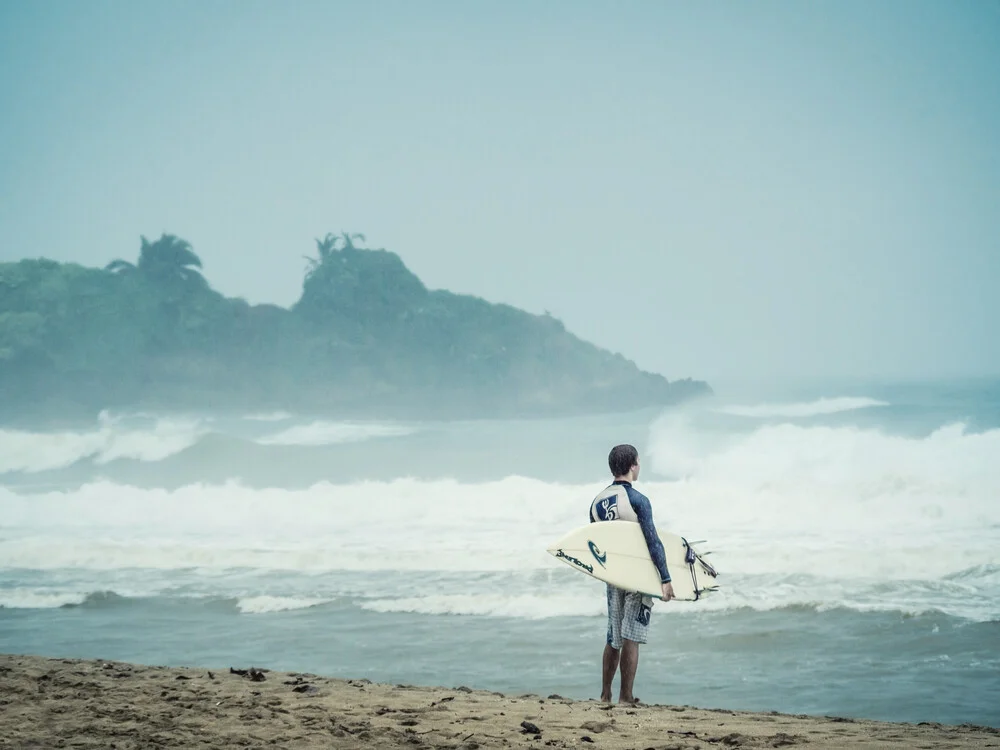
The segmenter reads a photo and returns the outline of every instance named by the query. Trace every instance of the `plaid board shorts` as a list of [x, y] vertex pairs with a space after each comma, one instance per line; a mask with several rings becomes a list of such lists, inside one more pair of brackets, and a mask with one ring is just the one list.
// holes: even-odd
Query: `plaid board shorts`
[[623, 638], [639, 643], [646, 643], [650, 622], [653, 599], [638, 593], [625, 591], [607, 583], [608, 624], [607, 643], [616, 649], [621, 649]]

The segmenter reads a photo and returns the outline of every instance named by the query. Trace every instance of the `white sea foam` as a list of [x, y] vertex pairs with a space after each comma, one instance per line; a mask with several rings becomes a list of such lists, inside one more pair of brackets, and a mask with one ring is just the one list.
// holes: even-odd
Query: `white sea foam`
[[403, 436], [411, 434], [417, 431], [412, 427], [395, 424], [356, 422], [338, 422], [316, 421], [309, 424], [291, 427], [275, 434], [259, 438], [256, 442], [263, 445], [289, 445], [312, 446], [364, 441], [376, 438]]
[[[956, 588], [919, 582], [900, 582], [887, 586], [880, 582], [841, 582], [829, 579], [803, 578], [783, 581], [774, 577], [749, 577], [736, 575], [725, 577], [725, 587], [718, 592], [707, 594], [698, 602], [653, 602], [657, 617], [740, 610], [763, 612], [789, 610], [876, 612], [892, 612], [913, 616], [937, 612], [979, 621], [993, 620], [1000, 616], [1000, 603], [972, 588]], [[421, 596], [373, 599], [361, 602], [362, 607], [371, 611], [450, 615], [461, 615], [539, 619], [567, 616], [578, 617], [603, 617], [606, 613], [602, 585], [579, 576], [567, 579], [572, 585], [538, 587], [530, 593], [510, 593], [501, 588], [487, 593], [450, 594], [431, 593]]]
[[10, 589], [0, 589], [0, 608], [17, 609], [36, 609], [53, 608], [82, 603], [86, 597], [86, 593], [67, 591], [54, 591], [47, 589], [36, 589], [25, 587], [19, 587]]
[[435, 595], [417, 597], [370, 600], [362, 603], [362, 608], [378, 612], [403, 612], [429, 614], [469, 615], [539, 619], [563, 616], [600, 616], [606, 614], [606, 605], [599, 589], [586, 594], [571, 595], [550, 593], [536, 594], [505, 595], [498, 592], [489, 594]]
[[271, 422], [284, 421], [292, 418], [294, 416], [290, 413], [285, 411], [276, 411], [272, 412], [249, 414], [243, 417], [246, 421]]
[[845, 411], [887, 406], [887, 402], [865, 397], [840, 397], [824, 398], [809, 402], [789, 403], [780, 404], [734, 405], [719, 407], [716, 411], [720, 413], [755, 418], [781, 417], [800, 418], [827, 415]]
[[241, 612], [249, 614], [257, 614], [293, 610], [304, 609], [328, 603], [333, 600], [320, 598], [285, 597], [280, 596], [262, 595], [240, 598], [237, 603], [237, 607]]
[[[570, 485], [514, 476], [478, 484], [410, 479], [337, 485], [324, 482], [304, 490], [254, 489], [235, 484], [191, 485], [172, 491], [96, 482], [74, 491], [24, 495], [0, 488], [0, 581], [12, 582], [26, 570], [55, 577], [73, 571], [75, 585], [87, 590], [117, 589], [119, 579], [134, 581], [146, 570], [161, 590], [171, 578], [198, 573], [204, 594], [229, 594], [227, 580], [248, 571], [307, 582], [288, 593], [298, 601], [329, 600], [334, 595], [307, 579], [318, 573], [328, 582], [352, 575], [368, 575], [368, 589], [394, 590], [364, 600], [371, 609], [540, 617], [593, 611], [594, 582], [567, 569], [544, 552], [547, 544], [586, 520], [587, 504], [604, 482]], [[973, 617], [997, 617], [1000, 552], [1000, 429], [973, 434], [953, 424], [922, 438], [891, 436], [875, 430], [774, 425], [720, 438], [698, 434], [678, 419], [664, 418], [652, 427], [649, 452], [652, 464], [679, 477], [674, 481], [637, 484], [652, 499], [658, 527], [709, 541], [724, 590], [697, 607], [882, 607], [904, 611], [942, 609]], [[270, 607], [268, 588], [237, 593], [247, 610]], [[401, 574], [408, 576], [414, 589], [392, 589]], [[460, 583], [443, 590], [439, 582], [449, 576]]]
[[[68, 467], [82, 460], [90, 460], [99, 465], [120, 459], [131, 459], [149, 462], [160, 461], [193, 445], [209, 432], [209, 420], [186, 417], [158, 417], [146, 414], [112, 415], [104, 412], [92, 429], [35, 432], [0, 428], [0, 474], [16, 471], [32, 473]], [[392, 423], [336, 422], [317, 421], [308, 424], [296, 425], [256, 440], [261, 445], [291, 445], [312, 446], [364, 441], [376, 438], [408, 435], [416, 431], [415, 427]], [[246, 418], [264, 422], [278, 422], [292, 416], [282, 412], [272, 414], [252, 415]]]
[[[58, 492], [22, 496], [0, 488], [0, 522], [8, 531], [0, 545], [0, 566], [39, 569], [85, 568], [105, 570], [128, 568], [181, 569], [257, 568], [271, 570], [500, 570], [538, 567], [552, 529], [578, 521], [582, 513], [572, 506], [591, 489], [552, 485], [535, 480], [514, 477], [481, 485], [464, 485], [450, 480], [427, 482], [404, 480], [337, 485], [322, 483], [305, 490], [253, 489], [233, 483], [221, 486], [190, 485], [174, 491], [135, 488], [101, 481], [68, 493]], [[540, 497], [556, 498], [544, 527], [527, 534], [523, 519], [532, 515]], [[493, 548], [497, 542], [516, 538], [508, 550]]]
[[100, 464], [123, 458], [151, 461], [161, 460], [194, 444], [207, 431], [202, 421], [194, 419], [162, 418], [147, 427], [131, 427], [122, 419], [102, 414], [98, 424], [91, 430], [42, 433], [4, 429], [0, 429], [0, 474], [13, 471], [36, 472], [66, 467], [84, 459], [91, 459]]

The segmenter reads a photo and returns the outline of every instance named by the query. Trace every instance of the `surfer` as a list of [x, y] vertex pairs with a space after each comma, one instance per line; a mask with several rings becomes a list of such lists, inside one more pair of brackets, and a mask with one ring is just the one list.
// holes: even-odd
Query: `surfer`
[[[616, 445], [609, 454], [609, 466], [614, 481], [593, 500], [590, 510], [590, 522], [619, 520], [639, 523], [650, 554], [661, 579], [661, 600], [668, 601], [674, 598], [670, 575], [666, 563], [664, 549], [654, 526], [650, 501], [647, 497], [633, 488], [632, 483], [638, 478], [640, 469], [638, 452], [631, 444]], [[619, 703], [639, 703], [633, 695], [633, 686], [638, 664], [638, 645], [646, 642], [653, 602], [652, 597], [624, 590], [607, 583], [608, 630], [603, 662], [601, 701], [611, 702], [612, 682], [620, 665], [621, 677]]]

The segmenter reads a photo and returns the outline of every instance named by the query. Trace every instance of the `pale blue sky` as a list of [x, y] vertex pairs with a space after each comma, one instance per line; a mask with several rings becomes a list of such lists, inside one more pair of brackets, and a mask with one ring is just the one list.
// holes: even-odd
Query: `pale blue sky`
[[394, 250], [427, 284], [557, 315], [574, 332], [669, 377], [740, 378], [774, 374], [894, 377], [1000, 373], [1000, 3], [987, 1], [771, 2], [229, 2], [0, 1], [0, 261], [40, 255], [94, 265], [137, 254], [140, 234], [176, 233], [192, 242], [215, 288], [257, 302], [293, 303], [314, 237], [343, 229], [367, 233], [370, 245]]

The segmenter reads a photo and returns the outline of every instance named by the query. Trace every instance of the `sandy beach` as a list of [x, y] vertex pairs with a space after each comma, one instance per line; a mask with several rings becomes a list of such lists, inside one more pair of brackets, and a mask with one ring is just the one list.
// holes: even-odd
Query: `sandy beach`
[[763, 748], [807, 745], [811, 748], [915, 748], [1000, 747], [1000, 729], [986, 727], [900, 724], [846, 719], [697, 709], [686, 706], [608, 706], [596, 701], [572, 701], [557, 696], [508, 695], [456, 687], [423, 687], [326, 678], [310, 674], [274, 672], [243, 665], [221, 668], [169, 668], [114, 662], [0, 655], [0, 748], [98, 747], [103, 748], [199, 747], [306, 748], [542, 748]]

